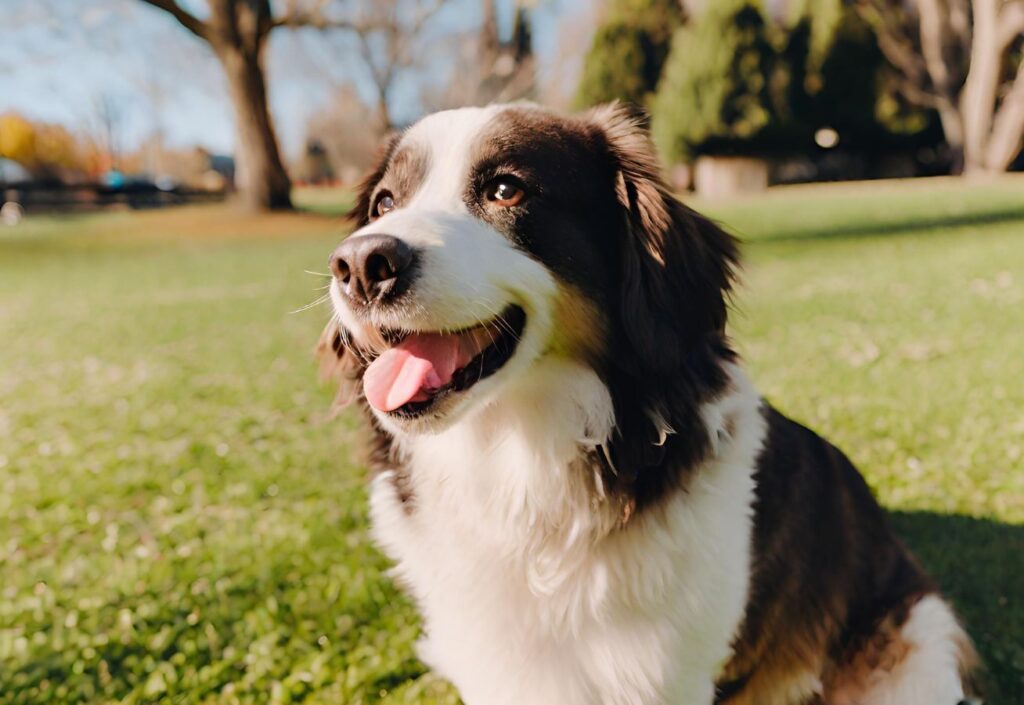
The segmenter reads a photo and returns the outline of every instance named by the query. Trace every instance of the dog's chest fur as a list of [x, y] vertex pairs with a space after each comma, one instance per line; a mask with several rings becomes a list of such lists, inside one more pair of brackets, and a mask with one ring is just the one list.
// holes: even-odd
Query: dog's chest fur
[[703, 411], [715, 452], [684, 489], [631, 519], [601, 491], [601, 482], [584, 458], [611, 434], [613, 421], [607, 389], [592, 371], [573, 363], [553, 359], [476, 413], [441, 434], [397, 441], [404, 460], [404, 491], [398, 492], [393, 471], [380, 474], [372, 487], [371, 508], [376, 538], [396, 563], [395, 574], [418, 602], [426, 625], [420, 656], [457, 686], [467, 703], [555, 705], [617, 703], [711, 702], [711, 684], [730, 654], [730, 643], [742, 619], [748, 591], [753, 474], [764, 431], [758, 398], [740, 371], [733, 369], [731, 390]]

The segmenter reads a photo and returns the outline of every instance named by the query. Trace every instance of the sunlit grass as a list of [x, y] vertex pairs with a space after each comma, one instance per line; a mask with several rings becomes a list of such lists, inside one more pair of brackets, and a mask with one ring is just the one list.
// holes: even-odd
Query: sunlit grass
[[[387, 565], [367, 540], [362, 469], [352, 420], [326, 421], [330, 390], [317, 386], [310, 351], [327, 313], [323, 307], [291, 314], [320, 295], [327, 254], [344, 231], [340, 221], [317, 214], [247, 218], [218, 206], [34, 220], [0, 232], [0, 649], [0, 703], [399, 703], [454, 703], [454, 695], [412, 657], [417, 622], [410, 606], [382, 575]], [[959, 605], [993, 672], [995, 703], [1024, 703], [1024, 183], [1012, 180], [974, 186], [951, 181], [789, 189], [748, 201], [705, 206], [751, 241], [732, 331], [760, 387], [780, 408], [836, 440], [861, 467], [907, 538]], [[338, 193], [302, 192], [297, 201], [322, 214], [344, 212]]]

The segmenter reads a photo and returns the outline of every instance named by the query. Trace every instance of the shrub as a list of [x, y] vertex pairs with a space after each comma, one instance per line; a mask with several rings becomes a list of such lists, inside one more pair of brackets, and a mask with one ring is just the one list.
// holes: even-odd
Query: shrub
[[614, 100], [622, 100], [646, 107], [656, 87], [668, 54], [673, 31], [681, 24], [683, 17], [678, 0], [614, 0], [607, 18], [597, 30], [586, 57], [576, 100], [581, 108]]
[[748, 1], [721, 0], [710, 4], [699, 19], [677, 30], [673, 38], [668, 59], [652, 105], [653, 136], [663, 155], [671, 161], [690, 159], [702, 151], [710, 138], [716, 141], [715, 151], [727, 151], [754, 138], [768, 125], [771, 118], [770, 77], [777, 57], [769, 39], [768, 28], [758, 7]]

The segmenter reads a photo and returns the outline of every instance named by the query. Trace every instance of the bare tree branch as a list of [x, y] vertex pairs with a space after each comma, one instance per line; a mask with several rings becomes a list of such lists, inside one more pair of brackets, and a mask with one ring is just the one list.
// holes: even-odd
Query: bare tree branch
[[999, 16], [999, 23], [1000, 29], [997, 41], [1000, 52], [1004, 51], [1024, 33], [1024, 0], [1015, 0], [1004, 5]]
[[903, 97], [910, 103], [919, 107], [929, 109], [938, 109], [941, 101], [935, 94], [922, 89], [911, 79], [904, 77], [899, 77], [896, 82], [896, 88]]
[[[289, 0], [283, 13], [272, 20], [271, 27], [307, 28], [327, 30], [338, 29], [347, 30], [362, 34], [394, 29], [398, 23], [398, 19], [376, 17], [360, 20], [329, 16], [326, 12], [327, 0], [318, 0], [310, 7], [303, 8], [297, 0]], [[403, 34], [414, 35], [445, 5], [448, 0], [433, 0], [433, 2], [418, 9], [414, 18], [404, 24]]]
[[927, 74], [925, 63], [915, 47], [913, 39], [905, 32], [901, 23], [893, 16], [893, 12], [881, 6], [877, 0], [861, 0], [857, 5], [860, 15], [874, 29], [880, 49], [887, 60], [911, 82], [920, 85]]
[[370, 24], [360, 23], [342, 18], [330, 18], [323, 15], [304, 12], [283, 15], [274, 19], [271, 23], [272, 28], [282, 27], [297, 28], [309, 28], [326, 30], [333, 29], [338, 29], [362, 32], [368, 32], [377, 28]]
[[447, 0], [434, 0], [433, 2], [422, 7], [417, 14], [416, 18], [411, 25], [413, 31], [418, 32], [445, 4]]
[[950, 27], [960, 41], [966, 40], [969, 44], [971, 34], [970, 31], [970, 0], [948, 0], [948, 19]]
[[324, 12], [325, 0], [316, 0], [315, 4], [302, 6], [301, 0], [289, 0], [277, 22], [284, 23], [290, 16], [292, 24], [279, 24], [279, 26], [296, 26], [327, 30], [339, 28], [347, 29], [354, 37], [354, 48], [366, 69], [373, 89], [378, 117], [385, 131], [393, 126], [389, 106], [389, 101], [394, 82], [402, 72], [414, 67], [423, 56], [423, 31], [427, 25], [450, 0], [410, 0], [406, 2], [367, 2], [362, 7], [364, 11], [351, 20], [335, 21], [326, 18]]
[[515, 0], [516, 13], [512, 36], [506, 39], [500, 38], [497, 26], [496, 0], [480, 0], [485, 20], [473, 36], [467, 35], [461, 43], [459, 62], [451, 80], [429, 98], [429, 104], [432, 109], [448, 108], [457, 105], [480, 105], [529, 97], [536, 86], [535, 60], [530, 33], [529, 19], [525, 10], [529, 0]]
[[145, 3], [165, 11], [172, 15], [178, 22], [196, 36], [205, 40], [209, 40], [209, 27], [203, 22], [180, 6], [175, 0], [141, 0]]
[[945, 25], [946, 18], [938, 0], [918, 0], [920, 5], [919, 22], [920, 43], [926, 69], [937, 92], [947, 96], [958, 89], [950, 72], [950, 67], [947, 54], [948, 36]]
[[990, 170], [1005, 171], [1019, 152], [1024, 138], [1024, 60], [1022, 60], [1011, 88], [1004, 96], [993, 121], [991, 135], [987, 146], [986, 165]]
[[350, 19], [330, 16], [326, 11], [330, 0], [313, 0], [308, 4], [304, 5], [297, 0], [287, 0], [284, 11], [271, 20], [271, 27], [308, 28], [325, 30], [338, 29], [359, 32], [370, 32], [381, 28], [378, 24], [371, 22], [358, 22]]

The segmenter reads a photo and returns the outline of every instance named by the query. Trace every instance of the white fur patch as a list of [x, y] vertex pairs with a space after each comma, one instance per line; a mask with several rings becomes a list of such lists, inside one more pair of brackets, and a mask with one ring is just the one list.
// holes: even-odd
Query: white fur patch
[[876, 674], [877, 680], [854, 699], [846, 699], [840, 693], [836, 701], [837, 705], [956, 705], [964, 696], [960, 673], [961, 645], [966, 643], [966, 637], [949, 606], [939, 596], [929, 595], [917, 603], [912, 609], [909, 617], [900, 630], [901, 639], [906, 642], [910, 649], [907, 655], [893, 671]]
[[618, 517], [576, 463], [582, 449], [606, 439], [614, 426], [608, 390], [590, 369], [570, 360], [548, 357], [537, 362], [528, 374], [509, 379], [498, 395], [470, 411], [459, 423], [438, 434], [398, 438], [410, 468], [416, 510], [406, 513], [386, 477], [378, 480], [372, 488], [371, 509], [377, 539], [397, 564], [396, 571], [411, 590], [425, 618], [424, 660], [455, 683], [468, 705], [554, 705], [711, 703], [716, 672], [730, 655], [730, 644], [742, 618], [747, 598], [754, 466], [765, 432], [758, 396], [738, 368], [731, 368], [732, 391], [709, 407], [706, 419], [733, 419], [734, 436], [724, 436], [717, 453], [696, 473], [689, 487], [617, 528]]
[[472, 151], [489, 122], [502, 110], [504, 106], [491, 106], [483, 108], [465, 108], [434, 113], [424, 118], [411, 127], [403, 137], [403, 144], [414, 145], [428, 155], [429, 169], [425, 179], [408, 204], [408, 208], [440, 209], [451, 213], [467, 211], [462, 197], [465, 192], [470, 168]]

